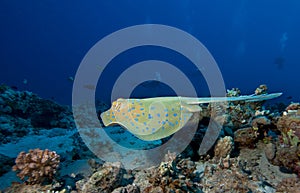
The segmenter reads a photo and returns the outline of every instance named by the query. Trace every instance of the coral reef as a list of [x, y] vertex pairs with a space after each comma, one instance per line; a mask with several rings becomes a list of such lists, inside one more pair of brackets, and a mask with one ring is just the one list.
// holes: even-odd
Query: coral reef
[[86, 181], [85, 180], [81, 180], [76, 183], [77, 188], [79, 193], [99, 192], [104, 193], [109, 193], [120, 186], [121, 186], [123, 177], [123, 174], [125, 174], [125, 170], [124, 170], [122, 165], [120, 162], [112, 163], [107, 162]]
[[261, 85], [257, 88], [256, 89], [254, 93], [257, 95], [266, 94], [267, 94], [267, 90], [268, 90], [267, 86], [264, 84]]
[[134, 184], [140, 187], [140, 191], [145, 193], [160, 192], [201, 192], [199, 185], [196, 181], [199, 181], [199, 175], [196, 171], [196, 163], [188, 159], [176, 158], [176, 159], [163, 162], [157, 167], [153, 167], [139, 172], [135, 175], [135, 179]]
[[130, 185], [125, 186], [127, 187], [121, 187], [116, 189], [111, 193], [140, 193], [139, 187], [130, 184]]
[[[250, 126], [253, 118], [259, 115], [265, 115], [269, 114], [269, 111], [264, 110], [262, 104], [264, 103], [263, 101], [257, 102], [246, 103], [243, 101], [236, 101], [234, 102], [229, 102], [227, 107], [225, 111], [227, 115], [226, 116], [224, 126], [230, 128], [234, 131], [238, 129]], [[227, 96], [229, 97], [233, 97], [240, 96], [241, 92], [238, 88], [234, 88], [230, 90], [227, 90]], [[266, 85], [260, 85], [255, 91], [255, 95], [265, 94], [267, 93], [267, 89]]]
[[42, 185], [38, 184], [30, 185], [15, 183], [10, 187], [8, 188], [3, 192], [8, 193], [65, 193], [67, 192], [66, 189], [61, 189], [63, 190], [57, 191], [53, 190], [53, 186], [51, 185]]
[[279, 166], [284, 167], [289, 170], [293, 172], [294, 172], [300, 176], [300, 148], [298, 147], [293, 146], [291, 147], [284, 147], [277, 145], [276, 148], [276, 152], [275, 157], [271, 160], [269, 161], [273, 164]]
[[17, 176], [20, 177], [21, 180], [25, 180], [27, 184], [40, 184], [47, 181], [47, 180], [51, 180], [53, 179], [60, 162], [60, 156], [56, 154], [56, 152], [51, 151], [47, 149], [46, 150], [34, 149], [35, 150], [30, 150], [29, 153], [21, 152], [20, 153], [16, 159], [16, 165], [13, 166], [13, 170], [18, 172]]
[[10, 87], [5, 85], [1, 85], [0, 92], [0, 143], [7, 143], [14, 140], [16, 137], [20, 137], [24, 136], [29, 132], [29, 128], [51, 128], [55, 127], [64, 128], [76, 128], [72, 117], [72, 113], [70, 107], [66, 106], [62, 106], [50, 100], [43, 99], [32, 93], [27, 91], [19, 91], [15, 90]]
[[234, 140], [240, 148], [241, 147], [247, 147], [254, 148], [259, 140], [263, 140], [266, 144], [272, 140], [272, 136], [269, 136], [269, 131], [270, 131], [274, 128], [274, 124], [272, 122], [267, 116], [262, 116], [260, 115], [253, 118], [250, 123], [251, 126], [244, 128], [238, 129], [238, 130], [234, 132]]
[[249, 147], [253, 148], [257, 142], [258, 140], [258, 134], [256, 130], [251, 127], [246, 127], [248, 128], [243, 128], [238, 130], [234, 132], [234, 142], [241, 148], [245, 147]]
[[227, 92], [226, 96], [229, 97], [236, 97], [240, 96], [241, 92], [238, 88], [232, 88], [231, 90], [227, 90]]
[[300, 182], [299, 178], [286, 178], [284, 179], [278, 184], [276, 188], [276, 192], [281, 193], [289, 192], [294, 193], [300, 193]]
[[205, 167], [204, 176], [201, 180], [201, 184], [204, 192], [249, 192], [250, 190], [254, 190], [258, 189], [258, 186], [251, 182], [249, 179], [248, 175], [246, 173], [242, 172], [241, 168], [239, 168], [236, 160], [231, 159], [230, 162], [231, 162], [230, 169], [223, 169], [219, 167], [212, 165]]
[[274, 147], [271, 149], [266, 149], [266, 155], [271, 154], [271, 156], [267, 156], [270, 162], [275, 165], [283, 167], [295, 173], [300, 177], [300, 114], [298, 114], [300, 107], [298, 103], [292, 103], [287, 107], [282, 116], [278, 118], [277, 125], [277, 129], [280, 133], [279, 138], [273, 145]]
[[[38, 192], [69, 193], [108, 192], [119, 193], [196, 192], [255, 192], [259, 193], [268, 192], [299, 192], [300, 160], [299, 132], [300, 118], [300, 103], [293, 103], [285, 108], [284, 112], [277, 110], [284, 107], [280, 104], [277, 109], [266, 110], [260, 103], [231, 102], [227, 104], [217, 104], [213, 113], [211, 105], [201, 106], [203, 119], [199, 124], [198, 130], [191, 144], [179, 155], [169, 152], [159, 165], [143, 169], [125, 170], [120, 162], [111, 163], [100, 160], [90, 151], [82, 140], [77, 130], [73, 128], [74, 124], [69, 108], [60, 106], [48, 100], [44, 100], [29, 92], [21, 92], [2, 85], [0, 89], [0, 137], [1, 141], [0, 148], [1, 152], [0, 156], [2, 180], [10, 177], [11, 173], [15, 175], [14, 171], [6, 172], [12, 168], [25, 183], [14, 183], [3, 192]], [[201, 141], [205, 133], [212, 113], [216, 114], [219, 120], [225, 120], [219, 139], [207, 154], [199, 156], [197, 152]], [[119, 144], [125, 140], [124, 133], [121, 129], [111, 127], [106, 130], [111, 136], [115, 136]], [[238, 88], [228, 90], [227, 96], [240, 96], [241, 92]], [[264, 84], [255, 90], [255, 94], [265, 94], [268, 90]], [[100, 143], [95, 145], [102, 151], [113, 151], [112, 148]], [[97, 113], [100, 114], [107, 106], [103, 103], [97, 102]], [[86, 134], [89, 137], [99, 137], [92, 131]], [[82, 120], [79, 125], [89, 122], [91, 120]], [[48, 148], [57, 151], [35, 149], [37, 147], [44, 149]], [[28, 153], [22, 152], [17, 156], [20, 151], [26, 151], [32, 149]], [[16, 163], [15, 167], [13, 161], [16, 157]], [[1, 190], [9, 186], [1, 186]], [[152, 147], [149, 143], [147, 147]]]
[[300, 142], [300, 105], [297, 103], [293, 103], [287, 107], [285, 112], [283, 112], [283, 114], [279, 119], [277, 123], [277, 127], [278, 129], [281, 133], [281, 143], [286, 146], [297, 146]]

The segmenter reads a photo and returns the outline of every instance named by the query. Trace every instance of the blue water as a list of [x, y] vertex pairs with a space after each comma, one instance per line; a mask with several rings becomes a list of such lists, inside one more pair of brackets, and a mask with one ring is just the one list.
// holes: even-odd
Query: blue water
[[[194, 36], [205, 45], [217, 62], [222, 73], [227, 88], [237, 87], [241, 89], [244, 94], [252, 94], [257, 86], [264, 83], [268, 85], [270, 92], [282, 91], [285, 95], [279, 100], [286, 100], [299, 101], [300, 92], [299, 87], [300, 83], [299, 76], [300, 67], [299, 62], [300, 28], [300, 2], [296, 0], [283, 1], [279, 0], [236, 0], [230, 1], [214, 0], [208, 1], [192, 0], [188, 1], [176, 0], [155, 1], [151, 0], [120, 0], [90, 1], [68, 0], [45, 0], [41, 1], [35, 0], [22, 1], [1, 0], [0, 5], [0, 55], [1, 61], [0, 82], [17, 87], [21, 90], [28, 90], [36, 93], [45, 98], [53, 98], [61, 104], [71, 104], [73, 82], [68, 79], [74, 76], [81, 61], [90, 48], [101, 39], [113, 32], [129, 26], [149, 23], [169, 25], [185, 31]], [[98, 97], [109, 102], [111, 89], [118, 75], [128, 67], [137, 62], [152, 59], [167, 61], [177, 66], [189, 77], [196, 88], [199, 96], [205, 96], [209, 94], [202, 76], [189, 61], [177, 54], [167, 50], [158, 50], [148, 47], [141, 50], [135, 49], [122, 54], [114, 59], [105, 71], [104, 83], [97, 87]], [[144, 97], [148, 96], [173, 94], [172, 89], [163, 85], [159, 85], [150, 83], [134, 92], [133, 95]]]

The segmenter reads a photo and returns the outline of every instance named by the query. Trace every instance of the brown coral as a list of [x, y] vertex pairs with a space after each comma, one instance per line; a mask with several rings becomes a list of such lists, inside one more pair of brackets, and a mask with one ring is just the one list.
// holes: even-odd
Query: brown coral
[[26, 183], [31, 184], [40, 184], [46, 181], [47, 180], [51, 180], [53, 179], [60, 162], [60, 157], [55, 151], [51, 151], [47, 149], [43, 150], [37, 149], [33, 149], [35, 150], [29, 150], [29, 153], [21, 152], [19, 154], [15, 161], [16, 165], [13, 166], [13, 170], [18, 172], [17, 176], [22, 180], [26, 179]]
[[275, 165], [282, 166], [292, 171], [300, 177], [300, 120], [300, 115], [297, 113], [299, 109], [299, 103], [291, 103], [286, 109], [282, 116], [278, 119], [277, 123], [277, 127], [280, 132], [279, 141], [276, 145], [276, 153], [275, 157], [271, 162]]
[[291, 146], [297, 146], [297, 145], [300, 141], [300, 115], [299, 115], [293, 111], [291, 110], [287, 111], [289, 112], [284, 112], [284, 113], [279, 119], [277, 123], [277, 127], [278, 129], [281, 133], [282, 142], [284, 145]]
[[238, 130], [234, 132], [234, 142], [236, 142], [240, 148], [243, 147], [249, 147], [253, 148], [258, 140], [258, 134], [256, 130], [251, 127], [246, 127], [248, 128], [243, 128]]
[[218, 140], [214, 148], [214, 155], [216, 159], [227, 158], [225, 157], [229, 156], [234, 146], [234, 143], [232, 137], [228, 136], [225, 136], [225, 137]]

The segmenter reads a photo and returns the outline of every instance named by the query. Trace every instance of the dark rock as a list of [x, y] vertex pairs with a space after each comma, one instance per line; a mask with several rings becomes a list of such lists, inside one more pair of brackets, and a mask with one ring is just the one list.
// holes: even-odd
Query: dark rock
[[268, 143], [265, 147], [265, 154], [268, 160], [272, 160], [275, 156], [276, 152], [276, 146], [272, 143]]
[[0, 154], [0, 176], [1, 176], [7, 172], [12, 170], [12, 166], [14, 165], [14, 159], [6, 156], [2, 154]]

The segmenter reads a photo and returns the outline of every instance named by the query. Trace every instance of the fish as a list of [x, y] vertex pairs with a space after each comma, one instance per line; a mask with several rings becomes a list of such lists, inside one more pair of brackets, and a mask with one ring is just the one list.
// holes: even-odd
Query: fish
[[74, 77], [70, 76], [66, 79], [69, 80], [70, 82], [74, 82]]
[[203, 111], [199, 104], [237, 101], [254, 102], [267, 100], [279, 97], [283, 93], [271, 93], [273, 94], [251, 95], [244, 95], [237, 97], [207, 97], [199, 98], [174, 96], [176, 97], [159, 97], [139, 99], [135, 98], [124, 99], [120, 98], [113, 102], [111, 107], [109, 110], [102, 112], [100, 116], [103, 123], [106, 127], [109, 126], [119, 125], [127, 130], [138, 138], [145, 141], [150, 141], [162, 139], [170, 136], [178, 131], [185, 126], [194, 114]]

